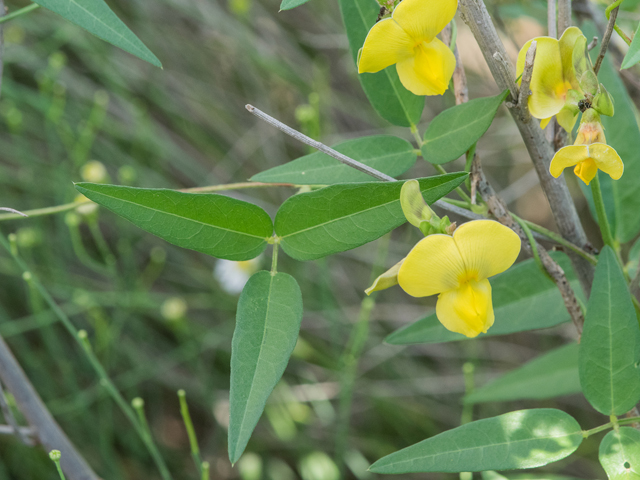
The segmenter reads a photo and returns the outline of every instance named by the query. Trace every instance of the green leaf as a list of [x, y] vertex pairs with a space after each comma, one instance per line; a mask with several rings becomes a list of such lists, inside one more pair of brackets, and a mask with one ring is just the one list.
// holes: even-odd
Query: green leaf
[[639, 24], [636, 31], [628, 51], [623, 60], [621, 67], [621, 69], [627, 69], [640, 62], [640, 24]]
[[420, 472], [474, 472], [488, 470], [501, 470], [527, 468], [542, 466], [566, 457], [577, 449], [583, 438], [580, 426], [568, 413], [553, 409], [533, 409], [512, 412], [492, 418], [472, 422], [440, 434], [380, 459], [371, 466], [370, 470], [375, 473], [394, 474]]
[[544, 399], [581, 392], [578, 370], [578, 344], [572, 343], [547, 353], [504, 375], [484, 386], [464, 398], [464, 403], [476, 403], [506, 401], [525, 399]]
[[605, 246], [600, 254], [595, 273], [591, 296], [588, 303], [583, 333], [581, 339], [579, 357], [579, 365], [580, 381], [584, 395], [594, 408], [605, 415], [618, 415], [626, 413], [640, 401], [640, 371], [635, 364], [640, 358], [640, 332], [635, 311], [627, 285], [615, 254], [610, 247]]
[[[356, 170], [321, 152], [316, 152], [260, 173], [251, 178], [252, 181], [279, 183], [291, 183], [299, 185], [329, 185], [345, 183], [366, 182], [372, 182], [372, 177]], [[410, 169], [415, 163], [417, 156], [413, 146], [405, 140], [397, 137], [381, 135], [346, 141], [335, 146], [335, 150], [393, 177], [398, 176]]]
[[497, 96], [475, 99], [463, 104], [452, 107], [442, 112], [431, 121], [424, 135], [424, 142], [421, 149], [425, 160], [433, 164], [443, 164], [457, 159], [476, 143], [489, 128], [500, 106], [508, 94], [506, 90]]
[[268, 398], [283, 374], [297, 341], [303, 312], [301, 292], [296, 280], [288, 274], [280, 273], [273, 275], [269, 272], [261, 271], [251, 276], [239, 299], [235, 328], [232, 343], [230, 398], [230, 416], [228, 436], [229, 456], [232, 465], [240, 458], [263, 411]]
[[264, 251], [273, 232], [272, 222], [268, 214], [258, 206], [222, 195], [185, 193], [163, 189], [147, 189], [86, 183], [77, 183], [76, 189], [91, 200], [101, 205], [145, 230], [175, 245], [207, 254], [219, 258], [240, 261], [254, 258]]
[[[490, 279], [495, 317], [495, 323], [486, 334], [480, 334], [477, 338], [552, 327], [570, 320], [561, 296], [555, 284], [542, 273], [532, 258], [516, 265], [505, 272]], [[441, 343], [469, 339], [463, 335], [446, 330], [434, 313], [390, 334], [384, 341], [390, 344], [397, 345]], [[561, 265], [579, 298], [585, 299], [567, 256], [560, 253], [552, 253], [553, 258]]]
[[282, 0], [280, 7], [280, 11], [292, 9], [308, 2], [310, 0]]
[[618, 431], [612, 430], [604, 437], [600, 445], [599, 454], [599, 461], [606, 472], [610, 480], [640, 480], [640, 431], [630, 427], [621, 427]]
[[638, 268], [640, 261], [640, 237], [633, 244], [628, 254], [628, 259], [627, 264], [625, 267], [630, 278], [634, 278], [638, 272]]
[[[276, 233], [281, 239], [281, 246], [288, 255], [298, 260], [311, 260], [358, 247], [378, 238], [406, 222], [401, 206], [399, 197], [404, 181], [382, 183], [376, 182], [369, 183], [334, 185], [317, 191], [292, 196], [282, 205], [276, 215], [275, 226]], [[467, 173], [454, 173], [419, 180], [421, 189], [427, 203], [431, 204], [456, 188], [467, 178]]]
[[[395, 66], [390, 66], [382, 71], [375, 73], [358, 74], [359, 79], [366, 95], [376, 112], [384, 119], [395, 125], [409, 127], [418, 123], [424, 108], [424, 97], [414, 95], [405, 88], [400, 81]], [[376, 22], [380, 7], [376, 0], [338, 0], [353, 58], [357, 65], [358, 50], [362, 47], [370, 29]]]
[[[615, 115], [611, 117], [602, 116], [602, 122], [605, 128], [607, 143], [615, 149], [625, 164], [625, 170], [622, 178], [614, 182], [605, 174], [600, 175], [601, 182], [603, 189], [609, 189], [612, 193], [603, 192], [606, 206], [614, 204], [615, 218], [610, 218], [616, 238], [623, 243], [632, 241], [640, 231], [640, 197], [637, 193], [640, 189], [640, 158], [637, 154], [640, 150], [640, 131], [636, 118], [636, 109], [616, 69], [611, 63], [610, 58], [606, 55], [598, 75], [599, 81], [604, 84], [613, 98], [615, 106]], [[599, 34], [590, 22], [583, 30], [588, 39]], [[609, 206], [606, 213], [610, 214]], [[597, 54], [597, 48], [592, 53]]]
[[161, 62], [115, 14], [103, 0], [34, 0], [34, 2], [58, 14], [67, 20], [85, 29], [94, 35], [158, 67], [162, 68]]

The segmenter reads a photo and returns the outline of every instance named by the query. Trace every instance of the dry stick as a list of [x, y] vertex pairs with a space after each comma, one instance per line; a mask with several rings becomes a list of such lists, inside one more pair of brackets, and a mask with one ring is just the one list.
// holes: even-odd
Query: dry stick
[[556, 10], [556, 0], [548, 0], [548, 36], [553, 38], [557, 38], [558, 36], [557, 13]]
[[[549, 167], [554, 151], [541, 130], [537, 121], [525, 122], [523, 117], [524, 111], [522, 106], [512, 104], [509, 109], [524, 141], [552, 210], [556, 224], [562, 236], [574, 244], [588, 251], [591, 249], [564, 178], [554, 179], [549, 172]], [[518, 88], [515, 82], [513, 67], [482, 0], [459, 0], [459, 10], [465, 23], [469, 26], [480, 47], [499, 88], [511, 90], [513, 102], [518, 99]], [[577, 255], [568, 252], [584, 291], [590, 293], [594, 270], [590, 263]]]
[[[251, 105], [246, 105], [246, 109], [251, 113], [260, 119], [284, 132], [293, 138], [314, 148], [334, 158], [342, 163], [382, 181], [393, 182], [398, 180], [351, 158], [299, 132]], [[442, 200], [438, 200], [434, 205], [444, 210], [468, 219], [483, 219], [484, 216], [469, 211], [463, 208], [447, 203]]]
[[524, 67], [518, 100], [518, 104], [522, 111], [522, 116], [523, 122], [527, 123], [531, 121], [531, 115], [528, 108], [528, 99], [531, 94], [530, 85], [532, 78], [533, 67], [537, 50], [537, 41], [533, 40], [526, 54]]
[[19, 408], [29, 423], [36, 428], [38, 439], [46, 451], [57, 450], [62, 452], [61, 464], [69, 480], [99, 480], [99, 478], [75, 448], [49, 412], [3, 339], [0, 336], [0, 379], [13, 395]]
[[[506, 204], [497, 194], [487, 179], [483, 172], [479, 155], [476, 152], [473, 159], [471, 174], [471, 184], [475, 185], [480, 195], [487, 204], [491, 213], [502, 224], [512, 229], [520, 238], [524, 249], [530, 256], [534, 254], [533, 246], [529, 243], [529, 239], [520, 224], [515, 221], [508, 209]], [[576, 298], [575, 293], [569, 283], [563, 270], [551, 257], [543, 246], [534, 240], [540, 259], [544, 267], [558, 287], [567, 310], [578, 332], [578, 337], [581, 337], [584, 320], [583, 313]], [[523, 80], [519, 100], [525, 109], [528, 101], [528, 84], [531, 78], [537, 45], [535, 40], [527, 52], [523, 74]], [[463, 92], [467, 90], [466, 75], [462, 63], [458, 61], [453, 75], [454, 85], [459, 85]], [[457, 48], [455, 53], [457, 57]]]
[[33, 444], [28, 437], [24, 435], [21, 429], [12, 412], [2, 387], [2, 383], [0, 381], [0, 412], [1, 410], [5, 420], [9, 425], [12, 429], [14, 434], [17, 435], [24, 444], [28, 445]]
[[571, 0], [558, 0], [558, 34], [556, 38], [559, 38], [563, 34], [566, 29], [570, 27], [572, 23], [571, 18], [572, 9]]
[[[19, 431], [21, 436], [26, 437], [28, 445], [35, 445], [36, 433], [35, 429], [28, 427], [19, 427]], [[0, 435], [15, 435], [15, 431], [13, 426], [9, 425], [0, 425]]]
[[610, 17], [601, 43], [601, 48], [594, 67], [594, 72], [598, 74], [603, 60], [609, 45], [610, 41], [614, 28], [618, 13], [619, 7], [615, 7], [610, 13]]

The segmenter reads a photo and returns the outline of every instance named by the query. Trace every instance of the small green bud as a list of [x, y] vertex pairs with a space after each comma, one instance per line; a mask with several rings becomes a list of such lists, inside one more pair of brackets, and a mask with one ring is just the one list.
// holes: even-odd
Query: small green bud
[[592, 103], [592, 107], [599, 113], [603, 115], [610, 116], [614, 116], [614, 108], [613, 99], [606, 89], [603, 84], [600, 84], [599, 92], [594, 98]]
[[416, 180], [410, 180], [405, 182], [401, 190], [400, 197], [401, 206], [404, 214], [408, 222], [422, 230], [425, 235], [428, 235], [424, 231], [422, 226], [426, 222], [428, 223], [433, 217], [437, 218], [425, 201], [420, 190], [419, 182]]
[[137, 397], [132, 400], [131, 404], [134, 409], [139, 410], [143, 408], [145, 403], [143, 399], [139, 397]]
[[32, 280], [32, 276], [31, 272], [27, 272], [29, 271], [25, 272], [24, 272], [22, 276], [24, 281], [28, 283], [30, 283]]
[[50, 459], [55, 462], [59, 462], [61, 458], [61, 452], [58, 450], [51, 450], [49, 454]]

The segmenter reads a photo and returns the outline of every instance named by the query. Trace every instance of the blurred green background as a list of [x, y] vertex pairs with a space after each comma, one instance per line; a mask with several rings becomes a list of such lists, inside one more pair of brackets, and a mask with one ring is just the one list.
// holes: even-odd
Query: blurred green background
[[[279, 269], [295, 276], [302, 287], [305, 311], [300, 341], [279, 388], [275, 390], [242, 460], [232, 468], [226, 454], [230, 349], [237, 293], [224, 291], [228, 282], [215, 276], [217, 260], [169, 245], [108, 212], [83, 210], [0, 223], [2, 234], [14, 233], [19, 251], [78, 328], [86, 329], [95, 351], [126, 398], [143, 397], [150, 426], [164, 458], [176, 479], [197, 479], [175, 391], [185, 388], [205, 461], [212, 463], [212, 479], [330, 480], [377, 477], [365, 471], [372, 460], [460, 424], [464, 388], [463, 363], [473, 361], [478, 385], [574, 338], [571, 327], [439, 345], [394, 347], [381, 343], [386, 334], [433, 311], [434, 299], [412, 299], [397, 288], [381, 293], [370, 320], [370, 333], [356, 372], [351, 414], [340, 405], [340, 395], [351, 388], [350, 364], [343, 359], [378, 252], [388, 243], [387, 267], [400, 260], [418, 239], [418, 230], [404, 226], [377, 242], [337, 256], [303, 264], [282, 256]], [[360, 89], [336, 1], [313, 0], [299, 9], [278, 13], [278, 0], [113, 0], [108, 3], [165, 65], [162, 71], [105, 43], [43, 8], [5, 24], [5, 70], [0, 107], [0, 205], [25, 210], [65, 204], [77, 198], [72, 182], [84, 180], [147, 187], [185, 188], [246, 181], [253, 174], [304, 155], [309, 150], [248, 114], [243, 105], [252, 104], [328, 144], [364, 135], [386, 132], [410, 139], [410, 131], [391, 126], [377, 117]], [[6, 253], [0, 252], [0, 335], [6, 339], [51, 412], [99, 475], [106, 479], [160, 479], [142, 442], [100, 384], [85, 357]], [[504, 108], [479, 146], [487, 175], [517, 213], [553, 229], [549, 211], [513, 122]], [[527, 39], [545, 32], [538, 22], [545, 17], [546, 1], [487, 1], [513, 56]], [[0, 436], [0, 479], [56, 480], [55, 468], [42, 449], [23, 447], [16, 438]], [[551, 401], [479, 405], [473, 413], [477, 419], [521, 408], [548, 406], [568, 410], [586, 429], [607, 422], [578, 395]], [[498, 93], [469, 33], [458, 19], [460, 48], [468, 70], [471, 98]], [[604, 478], [596, 459], [598, 442], [589, 438], [574, 456], [539, 471], [585, 478]], [[230, 191], [229, 195], [262, 205], [271, 215], [294, 190], [288, 187]], [[450, 91], [444, 97], [428, 98], [422, 126], [454, 101]], [[597, 238], [578, 188], [572, 184], [592, 240]], [[420, 158], [411, 176], [434, 174]], [[630, 11], [621, 13], [622, 22], [637, 23], [640, 14]], [[10, 1], [9, 11], [27, 4]], [[457, 478], [443, 473], [428, 478]]]

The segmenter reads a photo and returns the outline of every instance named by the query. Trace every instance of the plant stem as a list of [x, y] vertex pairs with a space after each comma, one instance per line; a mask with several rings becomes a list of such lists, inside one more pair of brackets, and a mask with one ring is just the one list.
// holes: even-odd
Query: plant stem
[[278, 255], [279, 251], [279, 238], [276, 238], [276, 239], [273, 245], [271, 273], [274, 277], [277, 272]]
[[29, 13], [34, 10], [38, 9], [41, 5], [34, 3], [22, 8], [14, 12], [4, 16], [0, 17], [0, 23], [3, 23], [25, 14]]
[[[582, 432], [584, 438], [587, 438], [592, 435], [606, 430], [614, 427], [614, 422], [610, 422], [608, 423]], [[628, 417], [630, 418], [617, 419], [617, 425], [625, 425], [635, 423], [640, 421], [640, 417]]]
[[144, 429], [132, 408], [125, 400], [90, 347], [85, 341], [69, 318], [59, 306], [40, 282], [30, 271], [27, 265], [12, 249], [4, 236], [0, 234], [0, 244], [7, 250], [24, 273], [31, 273], [31, 281], [42, 297], [85, 354], [90, 364], [99, 378], [101, 384], [111, 396], [131, 423], [147, 448], [164, 480], [173, 480], [169, 472], [163, 459], [154, 443], [148, 438]]
[[183, 390], [179, 390], [178, 394], [180, 405], [180, 410], [183, 420], [187, 432], [191, 450], [191, 454], [195, 464], [202, 476], [203, 472], [203, 463], [201, 459], [199, 445], [186, 400], [186, 392]]
[[[335, 449], [335, 459], [342, 473], [344, 470], [344, 459], [347, 448], [354, 388], [360, 358], [364, 349], [369, 333], [369, 323], [370, 315], [375, 305], [375, 293], [362, 300], [357, 322], [354, 326], [342, 357], [342, 377], [340, 383], [340, 391]], [[382, 272], [387, 256], [390, 239], [390, 235], [386, 235], [379, 243], [376, 262], [372, 271], [370, 284]]]
[[614, 253], [616, 250], [615, 243], [610, 229], [600, 185], [598, 173], [590, 183], [593, 198], [603, 242], [614, 250]]

